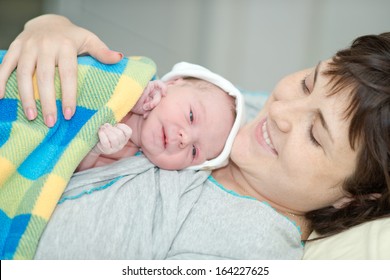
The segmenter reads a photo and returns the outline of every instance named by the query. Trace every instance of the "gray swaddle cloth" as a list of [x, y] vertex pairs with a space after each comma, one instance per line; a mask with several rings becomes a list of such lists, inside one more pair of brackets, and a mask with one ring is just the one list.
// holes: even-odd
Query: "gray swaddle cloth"
[[178, 171], [167, 171], [156, 168], [143, 155], [122, 160], [113, 164], [80, 172], [73, 176], [41, 238], [35, 258], [40, 259], [300, 259], [303, 251], [299, 232], [293, 223], [279, 214], [267, 204], [229, 192], [209, 178], [210, 172], [186, 170]]

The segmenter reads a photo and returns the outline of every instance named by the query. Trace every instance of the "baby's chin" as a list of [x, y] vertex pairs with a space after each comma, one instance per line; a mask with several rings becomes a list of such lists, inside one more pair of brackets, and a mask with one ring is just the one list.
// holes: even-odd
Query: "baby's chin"
[[173, 162], [173, 161], [168, 158], [163, 159], [160, 157], [153, 156], [149, 155], [146, 154], [145, 156], [155, 165], [161, 169], [170, 170], [179, 170], [184, 169], [192, 165], [189, 164], [186, 164]]

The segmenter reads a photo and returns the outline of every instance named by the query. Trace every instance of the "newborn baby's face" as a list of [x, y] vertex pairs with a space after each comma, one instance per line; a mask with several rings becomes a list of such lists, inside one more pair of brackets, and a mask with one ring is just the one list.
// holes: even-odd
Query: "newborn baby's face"
[[230, 96], [221, 90], [205, 91], [188, 84], [182, 84], [179, 82], [168, 85], [167, 96], [163, 98], [142, 123], [140, 139], [142, 151], [153, 163], [161, 168], [173, 170], [177, 170], [192, 166], [201, 164], [207, 160], [215, 158], [221, 153], [234, 122], [234, 102]]

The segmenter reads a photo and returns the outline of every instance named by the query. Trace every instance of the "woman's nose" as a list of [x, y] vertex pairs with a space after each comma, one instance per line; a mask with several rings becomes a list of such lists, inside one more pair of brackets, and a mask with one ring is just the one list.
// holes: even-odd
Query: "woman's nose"
[[292, 129], [294, 122], [298, 122], [301, 115], [304, 109], [304, 105], [301, 99], [295, 99], [293, 100], [281, 100], [275, 101], [270, 105], [269, 114], [270, 118], [274, 121], [278, 128], [283, 132], [288, 132]]

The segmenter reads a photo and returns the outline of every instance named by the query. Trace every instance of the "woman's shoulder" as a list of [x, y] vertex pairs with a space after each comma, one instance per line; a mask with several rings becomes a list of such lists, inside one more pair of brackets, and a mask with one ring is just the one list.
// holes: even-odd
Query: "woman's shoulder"
[[303, 249], [299, 232], [293, 224], [268, 205], [251, 198], [238, 195], [228, 191], [217, 184], [213, 177], [208, 177], [197, 202], [192, 208], [181, 228], [179, 236], [175, 237], [175, 242], [171, 249], [171, 258], [184, 258], [179, 253], [185, 251], [193, 258], [202, 252], [198, 257], [211, 256], [219, 258], [248, 259], [298, 259], [302, 257]]

